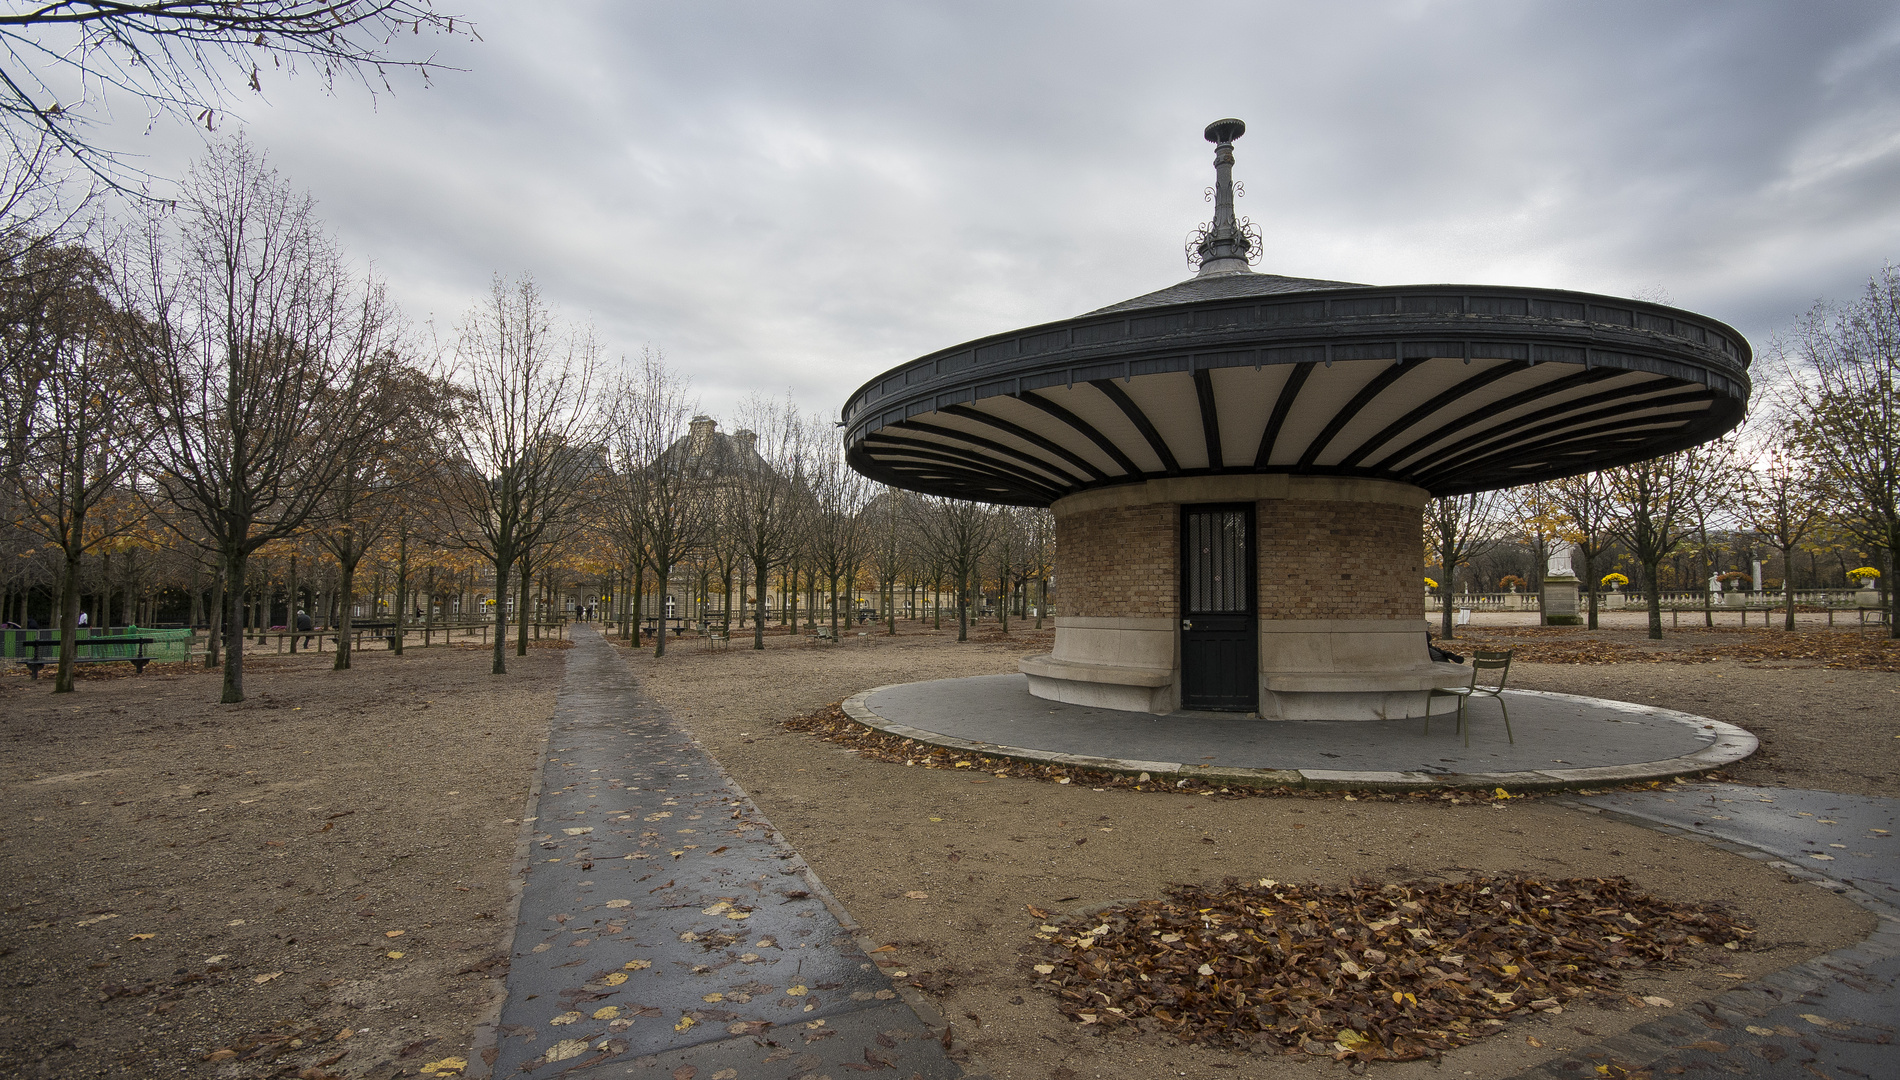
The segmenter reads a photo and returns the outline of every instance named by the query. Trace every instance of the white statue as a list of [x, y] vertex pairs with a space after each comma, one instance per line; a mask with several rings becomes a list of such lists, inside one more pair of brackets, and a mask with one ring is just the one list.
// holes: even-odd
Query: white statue
[[1571, 578], [1576, 576], [1572, 566], [1573, 546], [1565, 544], [1553, 546], [1550, 553], [1545, 576], [1549, 578]]

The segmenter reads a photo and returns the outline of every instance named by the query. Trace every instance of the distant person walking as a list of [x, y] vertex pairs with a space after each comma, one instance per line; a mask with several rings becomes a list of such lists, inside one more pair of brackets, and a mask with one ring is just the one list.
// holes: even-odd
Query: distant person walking
[[88, 625], [88, 613], [83, 610], [79, 612], [77, 626], [84, 627]]

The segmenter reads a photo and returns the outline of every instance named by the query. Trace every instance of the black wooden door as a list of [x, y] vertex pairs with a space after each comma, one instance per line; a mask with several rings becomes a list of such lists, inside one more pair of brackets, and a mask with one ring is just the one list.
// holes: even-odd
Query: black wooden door
[[1254, 518], [1251, 504], [1186, 506], [1182, 512], [1182, 668], [1184, 709], [1257, 711], [1258, 695], [1253, 528]]

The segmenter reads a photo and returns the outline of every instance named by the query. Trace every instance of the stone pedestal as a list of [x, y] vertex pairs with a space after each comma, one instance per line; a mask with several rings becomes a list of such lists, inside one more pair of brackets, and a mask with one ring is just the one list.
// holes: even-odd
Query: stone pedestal
[[1574, 626], [1583, 623], [1579, 611], [1579, 580], [1573, 576], [1546, 576], [1543, 582], [1542, 597], [1542, 624], [1548, 626]]
[[1059, 580], [1054, 651], [1020, 662], [1035, 696], [1071, 703], [1161, 714], [1177, 709], [1181, 700], [1180, 508], [1199, 503], [1251, 503], [1255, 514], [1258, 717], [1269, 719], [1373, 720], [1424, 715], [1429, 688], [1469, 682], [1469, 668], [1431, 662], [1418, 586], [1422, 569], [1421, 511], [1427, 493], [1409, 485], [1364, 479], [1252, 474], [1162, 479], [1083, 492], [1055, 502]]

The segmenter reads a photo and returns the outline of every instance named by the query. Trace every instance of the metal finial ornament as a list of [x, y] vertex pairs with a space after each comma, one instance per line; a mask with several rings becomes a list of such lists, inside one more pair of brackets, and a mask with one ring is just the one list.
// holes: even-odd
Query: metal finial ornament
[[1198, 268], [1199, 276], [1250, 272], [1250, 265], [1261, 257], [1262, 241], [1258, 228], [1245, 218], [1236, 219], [1234, 212], [1235, 185], [1232, 176], [1233, 142], [1246, 132], [1244, 121], [1228, 118], [1209, 124], [1203, 133], [1206, 140], [1215, 144], [1216, 184], [1211, 190], [1215, 207], [1214, 221], [1199, 227], [1187, 240], [1186, 253], [1190, 266]]

